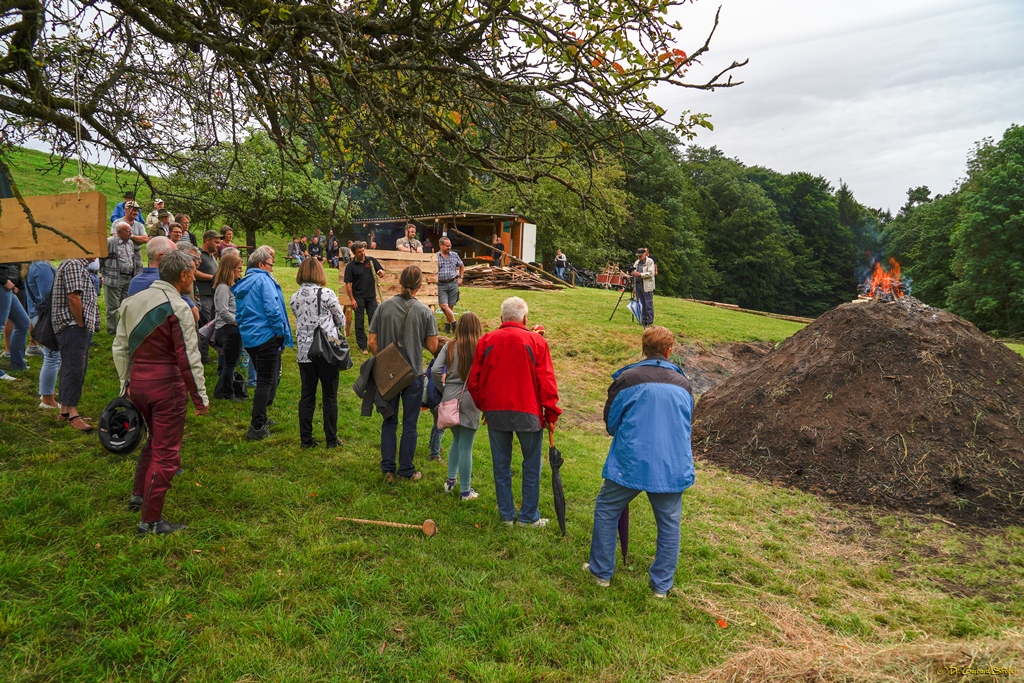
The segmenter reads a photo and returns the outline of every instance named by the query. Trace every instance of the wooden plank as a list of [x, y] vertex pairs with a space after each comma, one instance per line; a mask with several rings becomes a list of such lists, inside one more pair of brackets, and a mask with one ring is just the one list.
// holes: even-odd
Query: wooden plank
[[437, 273], [437, 253], [425, 254], [387, 250], [374, 250], [366, 249], [366, 255], [375, 258], [389, 271], [401, 272], [404, 268], [410, 265], [418, 265], [424, 273]]
[[29, 197], [25, 197], [25, 201], [37, 222], [51, 226], [71, 236], [89, 251], [85, 253], [72, 243], [47, 230], [38, 230], [38, 243], [32, 239], [32, 228], [22, 207], [16, 199], [0, 199], [0, 263], [30, 262], [36, 260], [59, 260], [67, 258], [103, 257], [107, 255], [106, 241], [110, 230], [105, 196], [99, 192], [89, 192]]

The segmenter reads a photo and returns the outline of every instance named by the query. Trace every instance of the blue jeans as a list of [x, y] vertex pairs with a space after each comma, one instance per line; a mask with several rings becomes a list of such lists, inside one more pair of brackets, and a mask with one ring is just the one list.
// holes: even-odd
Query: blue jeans
[[[542, 462], [541, 454], [543, 438], [543, 431], [535, 432], [516, 432], [523, 454], [522, 477], [522, 501], [519, 511], [519, 521], [526, 524], [536, 522], [539, 518], [539, 493]], [[512, 491], [512, 477], [511, 468], [513, 432], [492, 430], [488, 429], [492, 458], [492, 462], [497, 503], [500, 515], [504, 521], [515, 521], [516, 513]]]
[[563, 267], [556, 266], [555, 269], [555, 274], [559, 279], [564, 280], [564, 274], [565, 268]]
[[0, 287], [0, 331], [2, 331], [8, 320], [13, 323], [13, 330], [10, 341], [10, 364], [12, 372], [26, 370], [25, 354], [29, 324], [29, 319], [21, 303], [12, 290]]
[[436, 426], [436, 416], [434, 417], [435, 423], [433, 427], [432, 425], [429, 446], [430, 458], [440, 457], [445, 430], [441, 429]]
[[[609, 581], [614, 571], [618, 520], [622, 512], [641, 491], [627, 488], [606, 479], [595, 503], [594, 520], [590, 556], [590, 571], [599, 578]], [[656, 556], [649, 570], [651, 589], [664, 594], [672, 587], [679, 554], [682, 492], [670, 493], [657, 493], [647, 492], [657, 526]]]
[[55, 391], [56, 382], [61, 364], [60, 351], [52, 351], [46, 347], [41, 345], [43, 356], [43, 363], [40, 371], [38, 383], [40, 396], [54, 395]]
[[[424, 377], [418, 376], [397, 396], [390, 400], [390, 404], [394, 412], [390, 417], [384, 419], [381, 430], [381, 469], [383, 473], [396, 472], [396, 449], [399, 462], [397, 472], [400, 476], [411, 477], [415, 472], [413, 459], [417, 443], [417, 425], [422, 401]], [[402, 405], [402, 434], [400, 448], [397, 442], [398, 414], [399, 400]]]

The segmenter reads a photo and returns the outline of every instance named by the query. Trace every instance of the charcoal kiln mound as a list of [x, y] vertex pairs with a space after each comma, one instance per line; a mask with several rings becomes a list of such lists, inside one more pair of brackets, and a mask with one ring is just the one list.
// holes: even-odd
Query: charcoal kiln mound
[[740, 370], [758, 361], [775, 346], [771, 342], [737, 342], [708, 345], [699, 342], [674, 345], [672, 360], [683, 367], [695, 395], [700, 396]]
[[895, 302], [865, 301], [843, 305], [829, 312], [754, 363], [707, 392], [694, 408], [694, 454], [727, 469], [846, 502], [919, 513], [935, 513], [946, 519], [982, 526], [1023, 525], [1024, 517], [1024, 359], [961, 318], [906, 296]]

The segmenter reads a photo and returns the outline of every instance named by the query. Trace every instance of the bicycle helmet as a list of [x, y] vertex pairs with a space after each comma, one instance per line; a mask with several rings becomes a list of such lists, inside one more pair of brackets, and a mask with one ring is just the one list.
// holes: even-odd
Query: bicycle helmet
[[142, 415], [132, 402], [126, 397], [122, 396], [115, 399], [108, 404], [99, 417], [98, 432], [101, 445], [108, 451], [118, 454], [128, 454], [135, 450], [146, 438], [146, 424]]

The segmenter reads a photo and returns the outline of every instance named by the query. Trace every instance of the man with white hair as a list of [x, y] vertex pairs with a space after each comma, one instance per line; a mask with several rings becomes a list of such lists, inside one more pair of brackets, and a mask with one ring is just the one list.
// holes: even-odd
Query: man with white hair
[[154, 209], [147, 216], [145, 222], [145, 226], [147, 230], [153, 228], [159, 220], [159, 212], [165, 209], [165, 204], [163, 200], [159, 198], [156, 198], [153, 205]]
[[531, 332], [527, 326], [528, 305], [520, 297], [509, 297], [501, 305], [502, 326], [480, 338], [466, 387], [478, 408], [483, 412], [487, 420], [498, 508], [503, 521], [509, 525], [516, 523], [516, 512], [511, 488], [512, 434], [516, 433], [523, 455], [522, 501], [518, 515], [518, 525], [543, 529], [548, 520], [539, 516], [539, 497], [543, 427], [553, 430], [561, 411], [557, 405], [558, 391], [548, 346], [543, 336]]
[[115, 224], [115, 235], [107, 239], [107, 256], [101, 259], [101, 271], [105, 288], [106, 320], [106, 332], [113, 337], [116, 331], [118, 310], [123, 300], [127, 297], [130, 284], [136, 274], [135, 252], [132, 240], [132, 225], [123, 219]]
[[140, 206], [132, 199], [128, 199], [123, 204], [120, 216], [111, 222], [110, 236], [116, 235], [116, 224], [122, 221], [129, 223], [132, 234], [131, 239], [134, 245], [136, 273], [140, 272], [142, 268], [142, 262], [141, 251], [149, 239], [145, 226], [140, 219]]

